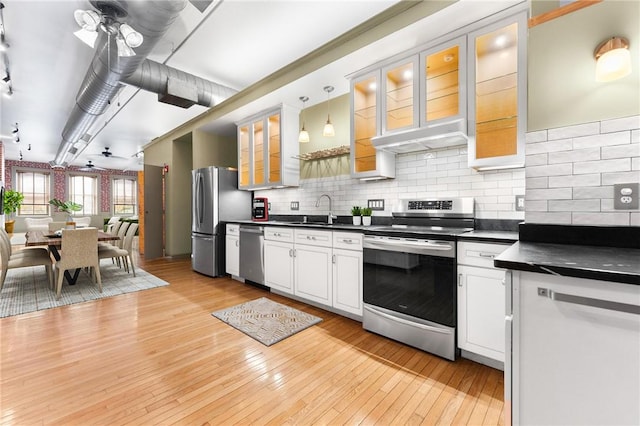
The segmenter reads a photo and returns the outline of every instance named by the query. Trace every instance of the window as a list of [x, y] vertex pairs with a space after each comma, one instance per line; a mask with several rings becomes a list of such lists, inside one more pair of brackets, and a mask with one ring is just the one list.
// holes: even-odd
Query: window
[[78, 176], [69, 176], [69, 198], [70, 200], [83, 206], [82, 210], [72, 213], [76, 215], [94, 215], [98, 213], [98, 207], [97, 203], [98, 195], [98, 181], [97, 177], [93, 176], [78, 175]]
[[114, 178], [112, 181], [112, 194], [113, 214], [117, 216], [126, 215], [134, 215], [136, 211], [137, 202], [136, 204], [137, 185], [136, 180], [131, 178]]
[[24, 195], [24, 200], [18, 211], [18, 215], [49, 215], [50, 185], [50, 173], [46, 173], [34, 171], [16, 171], [16, 190], [20, 192]]

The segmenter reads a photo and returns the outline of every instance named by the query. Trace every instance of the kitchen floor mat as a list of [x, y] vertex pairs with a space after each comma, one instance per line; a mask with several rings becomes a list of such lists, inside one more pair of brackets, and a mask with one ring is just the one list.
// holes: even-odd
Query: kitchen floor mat
[[262, 297], [258, 299], [221, 310], [213, 312], [212, 315], [217, 318], [265, 345], [269, 346], [322, 321], [320, 318]]

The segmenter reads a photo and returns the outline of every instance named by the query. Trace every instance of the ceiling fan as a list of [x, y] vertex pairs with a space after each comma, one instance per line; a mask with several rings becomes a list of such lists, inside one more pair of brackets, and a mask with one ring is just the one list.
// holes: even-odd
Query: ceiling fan
[[91, 160], [89, 160], [85, 166], [85, 167], [78, 169], [81, 171], [87, 171], [106, 170], [106, 169], [99, 167], [93, 164]]
[[122, 57], [131, 56], [135, 56], [136, 52], [132, 49], [138, 47], [142, 44], [144, 38], [143, 35], [135, 30], [128, 24], [119, 22], [118, 19], [127, 17], [127, 12], [120, 6], [114, 2], [96, 1], [91, 2], [98, 11], [92, 10], [85, 10], [79, 9], [74, 11], [74, 19], [81, 29], [75, 32], [74, 35], [94, 49], [99, 29], [108, 35], [110, 43], [111, 36], [115, 37], [118, 56]]
[[96, 159], [109, 158], [115, 160], [126, 160], [126, 158], [124, 157], [119, 156], [115, 155], [111, 152], [109, 147], [105, 147], [103, 151], [99, 154], [92, 154], [88, 155], [89, 158]]

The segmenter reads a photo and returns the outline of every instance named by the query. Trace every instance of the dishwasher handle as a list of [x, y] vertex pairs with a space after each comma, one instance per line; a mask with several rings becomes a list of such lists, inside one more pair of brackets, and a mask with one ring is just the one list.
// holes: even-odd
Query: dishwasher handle
[[254, 227], [255, 226], [249, 226], [245, 227], [241, 226], [240, 229], [240, 233], [246, 233], [259, 234], [264, 235], [264, 229], [262, 226], [258, 226]]

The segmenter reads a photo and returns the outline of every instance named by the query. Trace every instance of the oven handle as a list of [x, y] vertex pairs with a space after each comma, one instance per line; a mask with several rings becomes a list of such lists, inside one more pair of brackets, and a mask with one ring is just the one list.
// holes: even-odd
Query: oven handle
[[429, 240], [412, 241], [410, 240], [396, 240], [388, 239], [382, 240], [364, 237], [363, 248], [378, 249], [384, 249], [402, 252], [408, 250], [420, 250], [418, 251], [427, 253], [430, 251], [449, 251], [453, 250], [453, 244], [446, 242], [440, 242]]
[[450, 334], [452, 333], [448, 330], [440, 328], [417, 323], [410, 321], [394, 316], [390, 315], [372, 307], [364, 306], [364, 310], [367, 310], [371, 313], [402, 324], [414, 327], [422, 330], [426, 330], [443, 334]]

